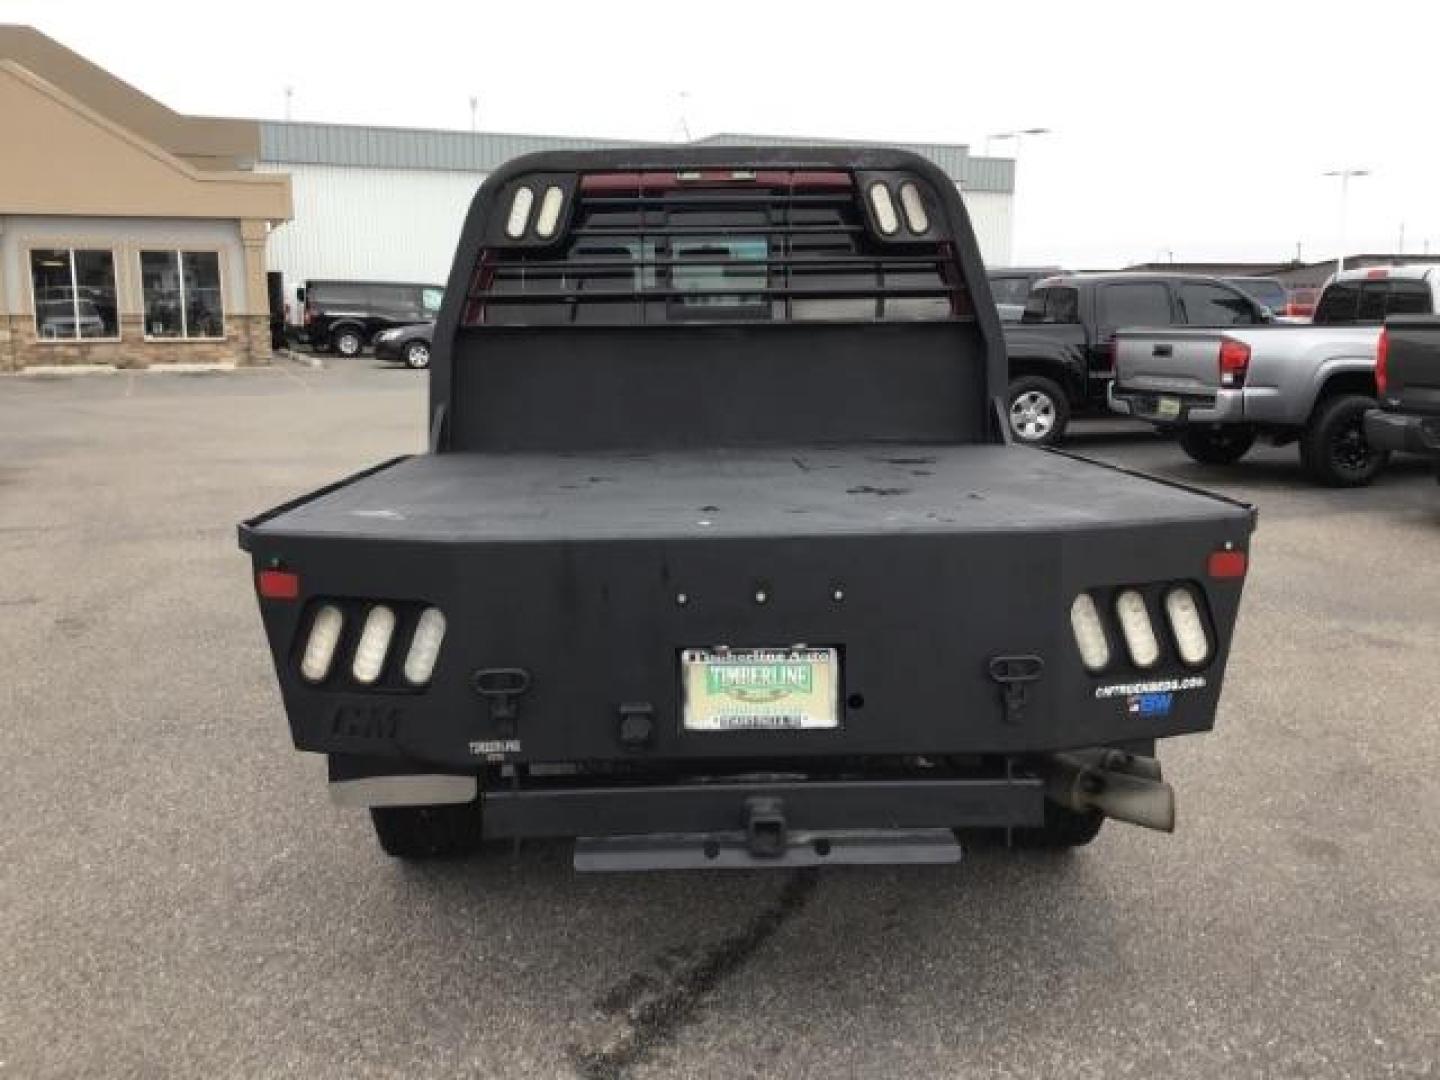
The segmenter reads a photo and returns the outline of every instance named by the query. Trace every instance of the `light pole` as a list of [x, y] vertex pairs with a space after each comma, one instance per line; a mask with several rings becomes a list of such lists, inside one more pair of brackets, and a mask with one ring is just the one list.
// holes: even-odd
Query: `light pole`
[[986, 137], [985, 146], [985, 157], [990, 155], [992, 141], [1015, 139], [1015, 152], [1013, 156], [1018, 158], [1023, 138], [1027, 136], [1043, 135], [1051, 133], [1051, 129], [1043, 127], [1037, 127], [991, 134]]
[[1343, 272], [1345, 254], [1349, 182], [1352, 177], [1361, 177], [1370, 175], [1369, 169], [1361, 168], [1343, 168], [1324, 172], [1325, 177], [1339, 177], [1341, 182], [1340, 189], [1339, 234], [1339, 251], [1337, 257], [1336, 274]]

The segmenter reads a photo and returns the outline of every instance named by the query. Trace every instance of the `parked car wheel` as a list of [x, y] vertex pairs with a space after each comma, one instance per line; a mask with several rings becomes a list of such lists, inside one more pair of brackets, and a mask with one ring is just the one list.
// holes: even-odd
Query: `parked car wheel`
[[1212, 465], [1228, 465], [1239, 461], [1252, 447], [1256, 439], [1255, 430], [1241, 426], [1227, 425], [1225, 426], [1188, 428], [1182, 431], [1179, 438], [1181, 449], [1196, 462]]
[[375, 833], [382, 849], [392, 857], [409, 860], [452, 857], [472, 853], [480, 849], [483, 843], [481, 804], [478, 800], [470, 803], [451, 805], [388, 807], [372, 808], [370, 812]]
[[352, 358], [358, 355], [363, 347], [364, 341], [360, 332], [352, 328], [344, 328], [333, 335], [331, 341], [333, 349], [340, 355], [347, 358]]
[[1094, 840], [1103, 826], [1105, 817], [1097, 811], [1076, 812], [1047, 801], [1044, 805], [1044, 822], [1039, 828], [1023, 828], [1014, 830], [1013, 839], [1017, 847], [1036, 849], [1065, 849], [1083, 846]]
[[1341, 394], [1321, 402], [1300, 440], [1301, 465], [1320, 483], [1333, 487], [1357, 487], [1369, 484], [1387, 463], [1389, 454], [1371, 447], [1364, 433], [1363, 420], [1365, 412], [1376, 407], [1375, 399], [1362, 394]]
[[1026, 445], [1051, 445], [1058, 442], [1063, 436], [1070, 418], [1069, 404], [1062, 389], [1050, 379], [1041, 376], [1025, 375], [1010, 381], [1007, 403], [1007, 419], [1015, 442]]
[[404, 354], [405, 363], [409, 368], [418, 370], [428, 368], [430, 364], [430, 343], [418, 340], [409, 343], [406, 348]]

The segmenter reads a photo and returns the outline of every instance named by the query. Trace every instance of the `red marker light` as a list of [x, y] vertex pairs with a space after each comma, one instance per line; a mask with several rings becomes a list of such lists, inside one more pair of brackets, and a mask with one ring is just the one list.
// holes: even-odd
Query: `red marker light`
[[1382, 397], [1386, 395], [1388, 388], [1388, 354], [1389, 348], [1388, 329], [1382, 327], [1377, 343], [1375, 377], [1378, 394]]
[[300, 582], [298, 574], [288, 571], [271, 569], [261, 571], [257, 576], [257, 589], [262, 598], [274, 600], [295, 600], [299, 594]]
[[1210, 577], [1216, 579], [1228, 579], [1243, 578], [1247, 572], [1248, 562], [1247, 554], [1240, 550], [1223, 550], [1210, 553], [1208, 561], [1208, 572]]

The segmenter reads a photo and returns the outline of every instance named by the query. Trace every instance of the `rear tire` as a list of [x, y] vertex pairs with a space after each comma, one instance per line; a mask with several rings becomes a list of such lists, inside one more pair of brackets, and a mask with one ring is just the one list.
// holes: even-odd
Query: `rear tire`
[[1105, 817], [1097, 811], [1078, 812], [1064, 808], [1046, 799], [1044, 806], [1044, 824], [1037, 828], [1014, 829], [1013, 838], [1015, 846], [1029, 849], [1060, 850], [1084, 846], [1094, 840], [1103, 826]]
[[364, 339], [359, 330], [351, 328], [346, 328], [338, 331], [332, 336], [331, 343], [332, 347], [336, 353], [345, 358], [352, 358], [359, 355], [364, 345]]
[[483, 843], [481, 801], [463, 804], [404, 807], [377, 807], [370, 810], [374, 829], [381, 848], [390, 856], [406, 860], [421, 860], [453, 857], [472, 853], [480, 849]]
[[1252, 447], [1256, 439], [1256, 434], [1253, 429], [1234, 425], [1215, 427], [1184, 428], [1179, 437], [1180, 448], [1193, 460], [1206, 465], [1230, 465], [1240, 460]]
[[420, 341], [413, 341], [407, 345], [404, 354], [404, 360], [407, 366], [414, 370], [420, 370], [430, 367], [430, 346], [428, 342]]
[[1342, 488], [1366, 486], [1384, 467], [1390, 455], [1370, 446], [1364, 434], [1363, 420], [1365, 411], [1376, 408], [1376, 400], [1363, 394], [1341, 394], [1321, 401], [1299, 440], [1301, 465], [1322, 485]]
[[1013, 379], [1009, 385], [1006, 402], [1006, 416], [1013, 439], [1018, 445], [1045, 446], [1057, 444], [1063, 437], [1070, 419], [1069, 403], [1062, 388], [1049, 378], [1035, 375], [1025, 375]]

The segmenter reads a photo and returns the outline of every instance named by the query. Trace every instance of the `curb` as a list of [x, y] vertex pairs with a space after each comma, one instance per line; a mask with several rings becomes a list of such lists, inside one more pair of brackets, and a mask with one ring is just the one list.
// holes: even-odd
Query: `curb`
[[296, 365], [319, 369], [325, 368], [324, 360], [317, 356], [287, 350], [275, 352], [272, 363], [238, 365], [233, 362], [172, 362], [139, 367], [131, 367], [103, 364], [34, 365], [12, 372], [0, 372], [3, 376], [42, 378], [129, 374], [150, 375], [177, 374], [191, 375], [202, 374], [226, 374], [249, 371], [262, 371], [276, 362], [287, 361]]
[[113, 365], [95, 364], [76, 364], [72, 365], [33, 365], [14, 372], [6, 373], [18, 377], [44, 377], [98, 375], [117, 375], [123, 370]]
[[144, 367], [121, 367], [114, 365], [91, 364], [55, 365], [34, 365], [10, 374], [20, 377], [36, 377], [45, 378], [127, 374], [150, 375], [177, 374], [222, 374], [237, 371], [237, 364], [226, 363], [172, 362]]

